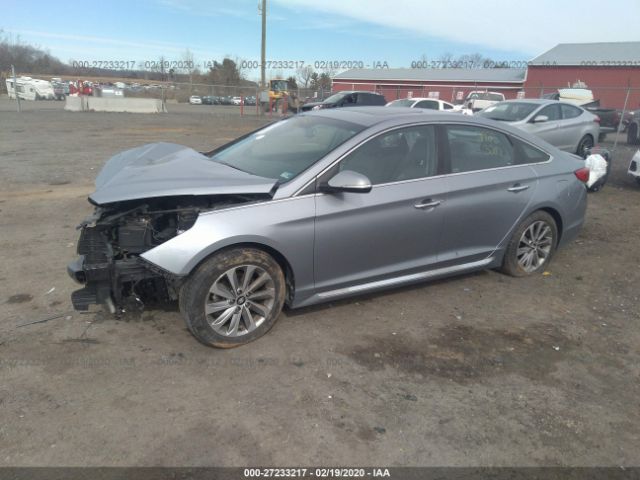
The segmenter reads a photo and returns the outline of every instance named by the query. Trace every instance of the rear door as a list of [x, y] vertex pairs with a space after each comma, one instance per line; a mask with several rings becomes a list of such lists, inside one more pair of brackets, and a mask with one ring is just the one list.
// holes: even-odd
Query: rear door
[[[563, 148], [567, 139], [564, 138], [563, 132], [559, 130], [562, 117], [560, 106], [560, 103], [546, 106], [542, 109], [533, 117], [531, 122], [526, 124], [525, 128], [528, 132], [541, 138], [553, 145], [559, 148]], [[544, 122], [534, 122], [533, 120], [540, 116], [545, 116], [549, 119]]]
[[532, 167], [526, 164], [531, 162], [522, 155], [522, 142], [501, 132], [489, 128], [466, 125], [448, 125], [443, 128], [442, 143], [447, 150], [447, 200], [442, 209], [445, 215], [439, 261], [455, 264], [471, 263], [489, 257], [496, 248], [501, 245], [524, 214], [537, 186], [537, 176]]
[[319, 178], [319, 183], [326, 182], [338, 172], [344, 170], [355, 171], [368, 177], [373, 186], [369, 193], [325, 193], [316, 195], [316, 215], [314, 264], [316, 289], [325, 292], [345, 287], [392, 278], [421, 271], [437, 262], [443, 216], [440, 206], [445, 202], [446, 186], [442, 177], [437, 175], [440, 170], [437, 151], [435, 130], [434, 126], [423, 125], [395, 129], [372, 138], [357, 148]]
[[582, 137], [584, 128], [585, 128], [587, 115], [585, 115], [583, 110], [575, 106], [566, 104], [561, 104], [562, 119], [560, 123], [560, 128], [563, 134], [562, 146], [560, 148], [567, 151], [574, 152], [576, 149]]

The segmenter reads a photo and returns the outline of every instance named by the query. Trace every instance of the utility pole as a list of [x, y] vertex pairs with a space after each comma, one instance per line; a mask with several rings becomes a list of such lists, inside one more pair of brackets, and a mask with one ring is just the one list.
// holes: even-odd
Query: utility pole
[[265, 68], [266, 60], [266, 26], [267, 4], [267, 0], [261, 0], [262, 27], [261, 46], [261, 84], [262, 88], [266, 88]]
[[17, 110], [20, 114], [21, 110], [20, 96], [18, 95], [17, 82], [14, 65], [11, 66], [12, 71], [13, 83], [14, 93], [16, 97], [17, 103]]

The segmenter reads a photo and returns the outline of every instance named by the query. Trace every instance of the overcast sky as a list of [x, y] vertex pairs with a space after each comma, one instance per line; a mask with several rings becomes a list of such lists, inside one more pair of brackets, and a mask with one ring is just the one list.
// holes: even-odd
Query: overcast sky
[[[317, 61], [360, 61], [369, 66], [376, 62], [386, 62], [391, 67], [406, 67], [423, 56], [435, 60], [446, 52], [456, 55], [477, 52], [497, 60], [527, 61], [559, 43], [639, 40], [640, 0], [518, 1], [496, 0], [475, 1], [467, 0], [430, 1], [424, 0], [269, 0], [267, 59], [302, 61], [312, 65]], [[159, 0], [91, 2], [87, 3], [13, 0], [5, 0], [0, 26], [5, 32], [47, 49], [62, 60], [156, 60], [161, 56], [178, 61], [187, 47], [192, 51], [198, 64], [227, 55], [247, 60], [260, 60], [260, 19], [257, 8], [258, 0]], [[248, 71], [248, 77], [257, 77], [257, 71]]]

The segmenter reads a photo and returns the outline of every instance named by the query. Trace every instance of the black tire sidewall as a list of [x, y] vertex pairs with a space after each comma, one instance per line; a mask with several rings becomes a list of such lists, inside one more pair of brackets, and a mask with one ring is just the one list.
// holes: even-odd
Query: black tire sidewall
[[[533, 213], [520, 223], [514, 232], [507, 246], [501, 270], [511, 276], [520, 277], [536, 274], [544, 270], [547, 266], [555, 253], [558, 243], [558, 229], [555, 221], [549, 213], [540, 210]], [[517, 258], [517, 249], [522, 235], [529, 226], [536, 221], [543, 221], [551, 227], [553, 235], [553, 241], [550, 253], [542, 265], [532, 272], [527, 272], [522, 269], [518, 263]]]
[[584, 144], [587, 142], [591, 142], [589, 148], [593, 148], [595, 144], [594, 139], [589, 135], [585, 135], [580, 141], [576, 153], [580, 156], [584, 157], [585, 148]]
[[[248, 343], [266, 334], [274, 325], [280, 314], [285, 301], [286, 285], [282, 270], [276, 261], [264, 251], [248, 248], [234, 248], [217, 253], [203, 262], [191, 275], [181, 288], [179, 301], [180, 309], [189, 330], [200, 342], [206, 345], [223, 348], [230, 348]], [[250, 333], [237, 337], [226, 337], [215, 332], [208, 322], [204, 310], [205, 300], [214, 281], [231, 268], [242, 265], [255, 265], [265, 270], [273, 278], [276, 297], [274, 306], [270, 314], [260, 326]]]

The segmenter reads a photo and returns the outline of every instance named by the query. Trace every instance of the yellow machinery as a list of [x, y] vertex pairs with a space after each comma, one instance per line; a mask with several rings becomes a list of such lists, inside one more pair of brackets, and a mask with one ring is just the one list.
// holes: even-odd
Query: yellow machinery
[[262, 91], [260, 94], [260, 103], [264, 112], [268, 112], [270, 107], [277, 112], [281, 108], [283, 99], [290, 96], [289, 91], [289, 85], [286, 80], [278, 79], [273, 79], [269, 81], [269, 87], [268, 91]]

